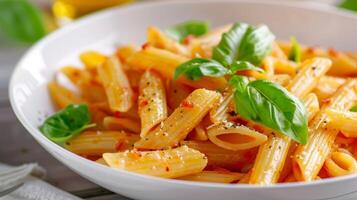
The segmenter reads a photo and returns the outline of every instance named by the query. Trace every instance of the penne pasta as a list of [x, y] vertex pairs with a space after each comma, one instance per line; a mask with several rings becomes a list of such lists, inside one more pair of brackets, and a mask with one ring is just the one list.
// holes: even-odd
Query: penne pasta
[[320, 109], [320, 108], [317, 96], [313, 93], [309, 93], [303, 100], [304, 104], [308, 114], [308, 121], [311, 121], [319, 111]]
[[179, 54], [184, 56], [188, 56], [189, 53], [186, 47], [177, 42], [173, 39], [168, 36], [162, 32], [157, 28], [153, 26], [150, 26], [147, 30], [147, 44], [157, 48], [164, 49], [174, 53]]
[[326, 160], [324, 164], [324, 168], [329, 176], [334, 177], [357, 173], [357, 162], [354, 157], [349, 154], [341, 152], [333, 152]]
[[133, 119], [127, 118], [106, 116], [103, 120], [103, 125], [106, 130], [124, 130], [139, 134], [141, 130], [139, 122]]
[[123, 70], [119, 61], [116, 57], [109, 57], [103, 65], [97, 67], [98, 74], [103, 84], [108, 100], [110, 108], [114, 111], [125, 112], [129, 110], [133, 105], [133, 92], [130, 86], [129, 82], [125, 73]]
[[[175, 54], [169, 51], [156, 48], [148, 46], [142, 50], [130, 57], [128, 61], [128, 65], [135, 69], [142, 70], [152, 69], [152, 70], [156, 71], [164, 77], [168, 79], [172, 79], [175, 71], [176, 67], [185, 62], [188, 61], [188, 58], [177, 54]], [[185, 84], [195, 88], [220, 89], [224, 88], [227, 82], [223, 77], [216, 78], [212, 77], [204, 77], [200, 80], [194, 81], [189, 80], [181, 76], [177, 81]]]
[[153, 129], [157, 125], [167, 118], [168, 113], [167, 109], [166, 96], [164, 85], [160, 77], [156, 74], [147, 70], [142, 76], [140, 80], [140, 84], [139, 91], [140, 95], [138, 99], [138, 110], [141, 121], [141, 129], [140, 136], [145, 137], [149, 131]]
[[135, 144], [135, 147], [141, 149], [161, 149], [170, 147], [178, 145], [179, 142], [185, 138], [190, 131], [194, 129], [208, 112], [218, 101], [220, 97], [219, 93], [211, 91], [204, 89], [197, 89], [191, 93], [171, 115], [166, 119], [156, 128]]
[[168, 104], [171, 109], [174, 109], [178, 107], [181, 103], [192, 91], [192, 89], [187, 86], [184, 85], [176, 82], [171, 81], [169, 85], [170, 85], [168, 91], [167, 98]]
[[[272, 184], [277, 182], [286, 159], [291, 143], [291, 139], [284, 135], [279, 134], [272, 133], [268, 138], [267, 142], [260, 146], [256, 160], [252, 170], [252, 175], [251, 175], [249, 183], [254, 184], [258, 184], [265, 185]], [[298, 97], [302, 98], [312, 90], [317, 83], [320, 77], [324, 75], [327, 72], [331, 65], [331, 63], [328, 59], [322, 58], [315, 58], [306, 61], [301, 64], [301, 68], [300, 72], [296, 75], [292, 81], [287, 87], [290, 92]]]
[[78, 136], [68, 141], [64, 144], [65, 148], [66, 148], [72, 152], [84, 156], [100, 156], [104, 153], [108, 152], [112, 152], [123, 151], [127, 149], [132, 148], [133, 143], [139, 139], [138, 135], [128, 133], [121, 131], [86, 131]]
[[292, 78], [290, 75], [286, 74], [278, 74], [274, 75], [270, 77], [269, 76], [269, 80], [270, 80], [275, 83], [276, 83], [285, 87], [290, 84], [290, 82]]
[[126, 65], [129, 58], [133, 55], [139, 51], [140, 51], [140, 47], [135, 45], [124, 45], [126, 46], [122, 46], [117, 49], [115, 54], [124, 65], [123, 65], [125, 70], [127, 67]]
[[251, 164], [254, 160], [257, 148], [246, 150], [233, 151], [224, 149], [216, 145], [209, 141], [194, 141], [185, 141], [181, 143], [191, 148], [195, 149], [201, 152], [207, 156], [208, 160], [208, 167], [222, 167], [228, 169], [235, 170], [233, 171], [242, 170], [245, 164]]
[[84, 63], [86, 68], [90, 70], [95, 70], [97, 66], [102, 65], [106, 60], [107, 59], [106, 56], [103, 55], [98, 52], [94, 51], [87, 51], [80, 54], [80, 60]]
[[220, 103], [213, 107], [209, 114], [210, 115], [210, 119], [214, 124], [218, 124], [222, 122], [223, 121], [227, 120], [228, 116], [229, 107], [232, 103], [233, 97], [233, 92], [231, 91], [227, 91], [222, 99]]
[[332, 129], [338, 129], [344, 136], [348, 138], [351, 137], [356, 138], [357, 136], [357, 112], [339, 111], [340, 110], [331, 109], [327, 109], [326, 112], [330, 120], [329, 124], [327, 125]]
[[237, 125], [233, 123], [229, 122], [225, 122], [208, 128], [208, 137], [211, 142], [223, 148], [230, 150], [241, 150], [253, 148], [258, 146], [262, 144], [267, 140], [267, 136], [251, 129], [243, 125]]
[[71, 104], [77, 104], [82, 103], [85, 101], [84, 100], [70, 90], [60, 85], [55, 81], [53, 81], [48, 84], [49, 93], [55, 105], [58, 109], [62, 109]]
[[201, 172], [207, 164], [207, 159], [205, 155], [196, 150], [190, 148], [186, 146], [182, 146], [174, 149], [162, 150], [143, 152], [135, 151], [135, 150], [117, 153], [104, 153], [103, 156], [104, 159], [109, 166], [116, 169], [120, 169], [147, 175], [156, 176], [166, 178], [175, 178]]
[[345, 79], [336, 77], [328, 76], [323, 76], [319, 81], [315, 88], [314, 88], [313, 92], [318, 96], [319, 102], [322, 102], [327, 99], [334, 93], [335, 93], [338, 88], [343, 84], [345, 83]]
[[334, 141], [338, 132], [338, 129], [326, 129], [328, 122], [330, 121], [326, 112], [327, 109], [331, 109], [344, 110], [348, 109], [351, 105], [356, 97], [356, 93], [354, 89], [357, 82], [356, 80], [349, 80], [332, 96], [330, 101], [322, 107], [320, 111], [314, 119], [309, 126], [310, 130], [311, 130], [308, 138], [308, 143], [305, 145], [300, 145], [297, 149], [294, 155], [294, 163], [293, 168], [295, 176], [298, 180], [310, 181], [314, 179], [317, 175], [323, 164], [330, 152]]
[[[329, 75], [338, 76], [346, 76], [353, 75], [357, 74], [357, 62], [352, 58], [345, 54], [346, 53], [336, 51], [336, 50], [331, 48], [327, 50], [323, 49], [319, 47], [311, 47], [301, 46], [301, 54], [302, 60], [306, 60], [315, 57], [326, 57], [332, 60], [332, 66], [328, 73]], [[278, 42], [279, 45], [283, 50], [286, 54], [290, 51], [291, 45], [290, 43], [282, 42]]]

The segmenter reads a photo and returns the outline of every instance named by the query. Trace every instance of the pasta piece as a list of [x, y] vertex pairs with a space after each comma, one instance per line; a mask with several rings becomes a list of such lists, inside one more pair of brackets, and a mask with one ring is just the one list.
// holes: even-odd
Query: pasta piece
[[267, 140], [267, 136], [262, 134], [247, 127], [242, 125], [237, 125], [233, 123], [229, 122], [225, 122], [208, 128], [208, 136], [210, 141], [220, 147], [230, 150], [241, 150], [248, 149], [259, 146]]
[[232, 24], [231, 24], [220, 27], [219, 27], [203, 35], [193, 39], [189, 41], [189, 48], [191, 52], [191, 57], [196, 57], [211, 58], [212, 56], [212, 50], [214, 46], [218, 45], [221, 39], [222, 34], [228, 31], [232, 26]]
[[114, 111], [125, 112], [129, 110], [133, 105], [133, 93], [126, 75], [123, 70], [119, 61], [116, 57], [109, 57], [106, 61], [102, 66], [97, 67], [97, 70], [106, 92], [110, 108]]
[[322, 102], [327, 99], [334, 93], [335, 93], [338, 88], [343, 84], [345, 83], [345, 79], [336, 77], [328, 76], [323, 76], [321, 78], [316, 86], [313, 91], [318, 97], [319, 101]]
[[154, 47], [162, 49], [165, 49], [174, 53], [179, 54], [184, 56], [188, 56], [189, 53], [185, 46], [182, 45], [162, 32], [157, 28], [152, 26], [150, 26], [147, 30], [147, 44], [151, 45]]
[[316, 95], [317, 94], [311, 93], [305, 97], [303, 101], [304, 103], [304, 105], [308, 114], [308, 121], [311, 121], [318, 112], [319, 112], [320, 108], [318, 99]]
[[289, 148], [285, 162], [280, 174], [278, 182], [286, 182], [288, 178], [289, 179], [292, 179], [290, 178], [294, 177], [294, 182], [296, 181], [295, 177], [293, 175], [292, 166], [293, 160], [292, 162], [293, 156], [293, 155], [295, 151], [298, 146], [299, 145], [295, 142], [292, 142], [292, 143]]
[[61, 67], [61, 72], [67, 76], [70, 81], [74, 84], [80, 89], [81, 97], [87, 101], [90, 102], [100, 102], [107, 101], [104, 89], [100, 82], [96, 81], [94, 75], [91, 74], [88, 70], [84, 70], [77, 68], [69, 66], [66, 67], [62, 68]]
[[199, 173], [186, 176], [182, 177], [180, 177], [177, 179], [183, 180], [201, 182], [205, 182], [224, 183], [230, 183], [239, 181], [244, 175], [245, 174], [235, 172], [225, 171], [221, 170], [219, 171], [203, 171]]
[[250, 176], [251, 178], [252, 171], [250, 171], [244, 175], [239, 182], [239, 184], [249, 184]]
[[126, 74], [131, 87], [134, 91], [134, 93], [139, 90], [140, 80], [143, 73], [139, 71], [130, 69], [129, 69], [125, 71]]
[[141, 121], [141, 129], [140, 136], [145, 137], [149, 131], [153, 129], [157, 125], [167, 118], [167, 107], [165, 89], [162, 81], [160, 77], [156, 74], [147, 70], [141, 77], [139, 91], [140, 95], [138, 99], [138, 108], [139, 114]]
[[60, 72], [61, 72], [66, 75], [67, 78], [74, 84], [78, 86], [79, 86], [81, 82], [86, 82], [90, 81], [91, 77], [91, 74], [87, 71], [71, 66], [66, 66], [62, 68], [61, 67]]
[[126, 130], [134, 133], [138, 133], [139, 134], [141, 130], [140, 128], [140, 124], [138, 121], [128, 118], [122, 118], [112, 117], [108, 116], [103, 119], [103, 125], [106, 130]]
[[320, 78], [329, 70], [331, 66], [331, 62], [329, 59], [323, 58], [313, 58], [303, 62], [300, 67], [301, 70], [299, 72], [294, 78], [291, 83], [287, 86], [287, 89], [296, 96], [301, 98], [308, 94], [317, 84]]
[[116, 51], [116, 55], [124, 65], [125, 66], [126, 66], [128, 59], [137, 52], [140, 51], [140, 47], [139, 47], [136, 45], [124, 45], [126, 46], [119, 47]]
[[197, 89], [191, 93], [171, 115], [166, 119], [156, 128], [135, 144], [135, 148], [146, 149], [161, 149], [170, 147], [178, 145], [179, 142], [185, 138], [190, 131], [194, 129], [208, 112], [218, 101], [220, 97], [220, 94], [214, 91], [203, 89]]
[[333, 177], [342, 176], [350, 174], [357, 173], [357, 162], [354, 157], [349, 154], [341, 152], [333, 152], [326, 160], [324, 164], [324, 167], [327, 172], [329, 176]]
[[292, 174], [289, 175], [289, 177], [288, 175], [284, 181], [286, 183], [297, 182], [297, 181], [294, 175]]
[[[275, 74], [287, 74], [294, 77], [297, 71], [297, 67], [298, 67], [296, 63], [285, 59], [279, 59], [271, 56], [267, 56], [263, 61], [263, 68], [268, 69], [268, 76], [271, 76]], [[269, 72], [270, 70], [270, 74]]]
[[329, 122], [328, 126], [332, 128], [337, 129], [347, 138], [351, 137], [356, 138], [357, 136], [357, 112], [340, 111], [332, 109], [328, 109], [327, 108], [326, 113], [331, 121]]
[[95, 51], [87, 51], [85, 52], [80, 54], [80, 60], [84, 63], [86, 68], [90, 70], [95, 70], [97, 66], [101, 65], [106, 61], [107, 57]]
[[174, 149], [151, 151], [143, 152], [133, 150], [120, 153], [104, 153], [103, 157], [109, 166], [116, 169], [120, 169], [147, 175], [156, 176], [166, 178], [175, 178], [201, 172], [205, 168], [207, 164], [207, 159], [205, 155], [196, 150], [190, 148], [186, 146], [182, 146]]
[[169, 88], [167, 96], [168, 100], [168, 104], [171, 109], [173, 109], [177, 108], [180, 104], [192, 91], [189, 87], [173, 81], [171, 81], [170, 84], [170, 88]]
[[242, 170], [245, 164], [251, 164], [254, 160], [257, 148], [246, 150], [233, 151], [221, 148], [211, 142], [207, 141], [203, 142], [204, 141], [185, 141], [181, 143], [201, 152], [207, 156], [208, 160], [208, 167], [222, 167], [228, 169], [235, 170]]
[[204, 141], [208, 140], [208, 136], [207, 135], [206, 130], [202, 122], [198, 124], [194, 129], [188, 136], [187, 138], [189, 138], [191, 140]]
[[228, 116], [227, 112], [229, 111], [229, 107], [232, 102], [233, 98], [233, 92], [231, 91], [227, 91], [224, 95], [222, 102], [213, 107], [209, 114], [210, 114], [210, 118], [211, 120], [214, 124], [218, 124], [222, 122], [223, 121], [227, 120]]
[[64, 147], [74, 153], [84, 156], [100, 156], [104, 153], [112, 152], [123, 151], [127, 149], [131, 149], [134, 142], [140, 138], [135, 134], [131, 134], [121, 131], [86, 131], [77, 136], [70, 140], [65, 143]]
[[[301, 50], [302, 54], [301, 57], [303, 61], [315, 57], [326, 57], [332, 60], [332, 66], [328, 73], [329, 75], [338, 76], [349, 76], [357, 74], [357, 61], [345, 54], [346, 53], [336, 51], [336, 50], [329, 48], [331, 49], [326, 50], [319, 47], [311, 47], [301, 46]], [[290, 43], [282, 42], [278, 42], [279, 46], [283, 49], [286, 54], [290, 51], [291, 45]]]
[[62, 109], [71, 104], [75, 104], [84, 103], [84, 101], [70, 90], [60, 85], [55, 81], [53, 81], [48, 84], [49, 92], [50, 95], [55, 105], [58, 109]]
[[270, 77], [269, 76], [270, 81], [271, 81], [278, 84], [283, 86], [285, 87], [290, 84], [290, 82], [292, 78], [290, 75], [286, 74], [278, 74], [274, 75]]
[[[161, 74], [164, 78], [168, 79], [172, 79], [175, 71], [176, 67], [185, 62], [188, 61], [188, 58], [168, 51], [148, 46], [142, 50], [132, 56], [128, 60], [128, 65], [135, 69], [145, 70], [150, 69], [156, 71]], [[185, 84], [195, 88], [220, 89], [224, 88], [228, 82], [222, 77], [204, 77], [199, 80], [193, 81], [189, 80], [182, 76], [180, 76], [177, 81]]]
[[272, 45], [272, 49], [271, 56], [279, 59], [286, 60], [287, 60], [287, 54], [284, 53], [284, 52], [276, 42], [273, 42]]
[[94, 162], [107, 166], [108, 166], [104, 159], [103, 158], [99, 158], [99, 159]]
[[[282, 169], [288, 154], [289, 148], [291, 144], [291, 139], [288, 137], [279, 133], [276, 134], [272, 132], [272, 134], [268, 138], [267, 142], [260, 146], [255, 163], [252, 170], [252, 174], [249, 182], [252, 184], [257, 184], [266, 185], [276, 183], [279, 179], [280, 173]], [[318, 82], [319, 78], [327, 72], [331, 65], [331, 61], [327, 59], [323, 58], [316, 58], [305, 61], [301, 64], [300, 71], [294, 78], [287, 88], [291, 93], [300, 98], [302, 98], [312, 90]]]
[[327, 115], [326, 109], [346, 110], [352, 106], [353, 101], [356, 97], [356, 93], [354, 89], [357, 83], [357, 80], [349, 80], [332, 96], [329, 102], [322, 106], [321, 110], [309, 125], [310, 133], [308, 137], [308, 141], [306, 145], [299, 145], [294, 155], [294, 162], [293, 169], [295, 176], [298, 180], [310, 181], [314, 180], [324, 163], [324, 162], [331, 151], [332, 145], [338, 133], [338, 129], [327, 129], [327, 125], [330, 121]]

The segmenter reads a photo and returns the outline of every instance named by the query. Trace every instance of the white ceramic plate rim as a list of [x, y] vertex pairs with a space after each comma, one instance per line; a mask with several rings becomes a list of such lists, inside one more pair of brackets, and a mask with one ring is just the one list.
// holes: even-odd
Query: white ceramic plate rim
[[[187, 0], [175, 0], [173, 1], [159, 1], [139, 3], [119, 8], [112, 8], [101, 11], [78, 20], [67, 26], [50, 34], [41, 40], [28, 50], [24, 56], [20, 60], [16, 66], [11, 77], [9, 87], [9, 93], [10, 103], [13, 110], [18, 119], [31, 135], [40, 141], [66, 156], [74, 158], [93, 168], [93, 170], [108, 170], [107, 173], [121, 173], [134, 178], [139, 178], [150, 181], [158, 181], [164, 184], [179, 184], [203, 187], [222, 188], [258, 189], [274, 188], [277, 189], [283, 188], [306, 187], [319, 184], [320, 185], [353, 179], [357, 179], [357, 175], [350, 175], [328, 179], [318, 180], [312, 182], [280, 183], [273, 185], [264, 186], [244, 184], [228, 184], [212, 183], [194, 182], [171, 179], [167, 179], [149, 176], [126, 171], [113, 169], [102, 165], [79, 156], [52, 142], [41, 133], [38, 128], [31, 125], [31, 124], [24, 114], [17, 105], [14, 99], [13, 88], [16, 83], [14, 78], [29, 55], [49, 42], [62, 34], [72, 30], [74, 28], [79, 25], [83, 25], [90, 22], [92, 19], [106, 17], [116, 10], [128, 10], [135, 9], [138, 7], [147, 7], [171, 4], [187, 4], [185, 5], [203, 3], [199, 1], [194, 2]], [[212, 3], [223, 2], [227, 3], [234, 2], [240, 2], [254, 4], [279, 5], [289, 7], [294, 7], [306, 9], [338, 15], [357, 20], [357, 15], [348, 11], [343, 11], [334, 7], [316, 3], [275, 1], [243, 0], [205, 0], [204, 3]]]

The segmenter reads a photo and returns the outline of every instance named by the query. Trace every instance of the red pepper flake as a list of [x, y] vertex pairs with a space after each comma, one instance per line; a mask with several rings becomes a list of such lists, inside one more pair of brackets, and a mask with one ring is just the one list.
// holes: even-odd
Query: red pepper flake
[[329, 48], [328, 51], [329, 55], [332, 57], [337, 57], [339, 53], [340, 52], [336, 51], [337, 50], [333, 48]]
[[186, 45], [190, 44], [194, 38], [194, 36], [190, 34], [191, 35], [189, 35], [183, 39], [182, 43]]
[[120, 140], [119, 139], [115, 145], [115, 150], [119, 151], [123, 150], [124, 145], [122, 141]]
[[168, 172], [170, 171], [169, 167], [166, 167], [165, 171], [166, 169], [166, 172]]
[[144, 43], [142, 46], [143, 51], [144, 50], [150, 46], [148, 43]]
[[328, 103], [332, 100], [329, 98], [325, 98], [327, 99], [323, 99], [322, 102], [323, 103]]
[[114, 112], [114, 117], [120, 118], [121, 117], [121, 113], [117, 111]]
[[191, 101], [190, 103], [190, 101], [186, 99], [182, 101], [181, 106], [181, 107], [188, 108], [193, 108], [193, 105]]
[[139, 104], [140, 107], [144, 107], [144, 106], [148, 105], [148, 100], [146, 99], [142, 99]]

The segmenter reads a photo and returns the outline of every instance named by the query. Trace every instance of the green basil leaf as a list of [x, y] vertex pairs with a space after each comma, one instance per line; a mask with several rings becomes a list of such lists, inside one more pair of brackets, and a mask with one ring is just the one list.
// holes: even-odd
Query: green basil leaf
[[228, 32], [227, 32], [223, 34], [219, 43], [216, 47], [213, 48], [212, 58], [220, 63], [225, 66], [228, 66], [234, 63], [238, 58], [239, 51], [239, 47], [244, 36], [249, 28], [249, 25], [244, 23], [235, 23]]
[[89, 110], [87, 104], [80, 104], [76, 105], [69, 105], [64, 109], [47, 118], [40, 128], [41, 132], [47, 137], [54, 142], [61, 143], [65, 142], [78, 134], [84, 130], [91, 127], [95, 126], [95, 124], [88, 124], [91, 122], [91, 118]]
[[257, 71], [262, 73], [263, 71], [264, 73], [264, 70], [258, 67], [257, 67], [249, 62], [245, 61], [237, 61], [235, 62], [230, 66], [230, 70], [231, 74], [235, 74], [237, 71], [252, 70]]
[[347, 9], [352, 11], [356, 11], [357, 13], [357, 1], [355, 0], [345, 0], [341, 2], [338, 6], [341, 8]]
[[291, 41], [292, 46], [288, 56], [288, 59], [297, 63], [299, 63], [301, 60], [301, 50], [300, 46], [295, 37], [293, 37], [292, 36]]
[[245, 89], [240, 85], [245, 85], [246, 81], [242, 78], [236, 82], [243, 81], [245, 82], [238, 85], [236, 83], [232, 86], [235, 88], [234, 97], [236, 112], [245, 118], [262, 124], [277, 131], [290, 137], [294, 140], [302, 144], [306, 144], [307, 140], [308, 125], [307, 120], [307, 113], [305, 107], [298, 98], [289, 93], [286, 89], [279, 85], [265, 80], [256, 80], [246, 85]]
[[187, 79], [192, 80], [197, 80], [201, 78], [203, 76], [218, 77], [223, 76], [228, 73], [228, 70], [218, 62], [214, 60], [210, 59], [199, 58], [195, 58], [182, 64], [177, 67], [174, 74], [174, 80], [175, 80], [181, 75], [185, 75]]
[[357, 105], [356, 105], [352, 107], [350, 109], [351, 112], [357, 112]]
[[259, 65], [264, 58], [271, 50], [272, 43], [275, 38], [274, 36], [266, 26], [261, 26], [257, 28], [244, 23], [235, 23], [229, 31], [223, 34], [220, 43], [213, 49], [213, 53], [212, 58], [218, 61], [223, 65], [228, 66], [232, 65], [235, 61], [239, 60], [243, 61], [247, 61], [255, 65]]
[[44, 23], [40, 11], [26, 0], [0, 0], [0, 28], [6, 35], [15, 39], [19, 41], [25, 42], [29, 42], [31, 43], [36, 41], [42, 37], [46, 34]]
[[239, 48], [238, 60], [246, 61], [250, 62], [255, 65], [260, 65], [262, 60], [264, 59], [267, 54], [271, 51], [272, 45], [273, 40], [274, 41], [275, 37], [270, 31], [268, 27], [264, 25], [257, 28], [251, 27], [247, 30], [247, 32], [244, 37]]
[[[232, 76], [229, 82], [229, 83], [234, 89], [234, 100], [236, 111], [238, 107], [239, 109], [239, 114], [244, 117], [245, 116], [252, 116], [252, 117], [251, 118], [255, 118], [257, 117], [251, 115], [254, 115], [254, 112], [252, 112], [253, 108], [250, 102], [246, 100], [249, 99], [247, 95], [247, 87], [249, 83], [249, 79], [245, 76], [235, 75], [233, 76]], [[249, 118], [247, 118], [247, 119], [251, 119]]]
[[189, 21], [181, 23], [167, 29], [166, 32], [168, 35], [178, 41], [182, 42], [183, 39], [190, 35], [199, 36], [204, 34], [208, 32], [210, 28], [209, 23], [205, 21], [193, 20], [191, 21]]

